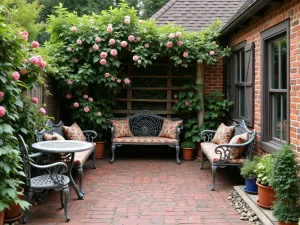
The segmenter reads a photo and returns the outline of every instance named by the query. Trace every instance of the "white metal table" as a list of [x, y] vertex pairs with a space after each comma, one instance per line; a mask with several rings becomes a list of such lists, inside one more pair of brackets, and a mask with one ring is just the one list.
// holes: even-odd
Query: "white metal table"
[[32, 148], [40, 152], [42, 152], [49, 155], [53, 154], [57, 154], [65, 157], [60, 157], [68, 160], [70, 165], [69, 168], [68, 174], [70, 178], [71, 183], [79, 199], [83, 199], [84, 197], [84, 191], [79, 189], [74, 180], [72, 176], [72, 169], [74, 161], [74, 158], [75, 152], [79, 152], [88, 150], [92, 148], [92, 144], [88, 142], [81, 141], [65, 140], [55, 140], [51, 141], [45, 141], [39, 142], [32, 144]]

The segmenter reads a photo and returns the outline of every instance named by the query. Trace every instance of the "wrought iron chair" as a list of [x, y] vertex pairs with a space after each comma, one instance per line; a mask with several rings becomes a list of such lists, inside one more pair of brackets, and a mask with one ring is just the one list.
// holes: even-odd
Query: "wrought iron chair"
[[[30, 203], [32, 199], [34, 193], [39, 193], [45, 190], [53, 189], [61, 192], [61, 207], [63, 207], [67, 223], [71, 219], [68, 213], [68, 209], [69, 189], [68, 185], [70, 181], [69, 177], [63, 174], [68, 171], [68, 166], [62, 162], [58, 162], [46, 165], [38, 165], [33, 162], [32, 158], [39, 157], [43, 155], [43, 153], [28, 154], [27, 147], [21, 135], [18, 135], [19, 146], [22, 158], [23, 164], [23, 169], [26, 176], [25, 185], [25, 196], [26, 200]], [[35, 177], [31, 177], [31, 166], [43, 170], [45, 170], [43, 174]], [[23, 219], [23, 223], [26, 223], [27, 219], [28, 210], [27, 210]]]

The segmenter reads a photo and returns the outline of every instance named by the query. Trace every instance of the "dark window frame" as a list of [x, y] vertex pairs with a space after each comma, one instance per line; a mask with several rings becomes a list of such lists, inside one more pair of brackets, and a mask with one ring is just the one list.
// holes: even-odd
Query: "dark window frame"
[[[274, 118], [271, 116], [271, 108], [270, 104], [272, 100], [270, 96], [270, 89], [269, 66], [269, 49], [270, 43], [281, 38], [286, 37], [287, 47], [287, 82], [287, 86], [286, 90], [287, 96], [287, 131], [288, 135], [287, 142], [289, 145], [290, 141], [290, 92], [290, 61], [289, 57], [290, 49], [290, 20], [286, 20], [272, 27], [265, 31], [261, 32], [261, 144], [261, 149], [270, 153], [278, 151], [280, 148], [280, 144], [272, 141], [272, 123], [271, 119], [267, 120], [266, 118]], [[277, 91], [280, 92], [280, 89]]]

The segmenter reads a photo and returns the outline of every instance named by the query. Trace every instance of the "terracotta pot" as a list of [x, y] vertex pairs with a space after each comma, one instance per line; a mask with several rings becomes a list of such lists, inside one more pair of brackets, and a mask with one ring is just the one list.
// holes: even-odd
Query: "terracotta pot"
[[275, 194], [274, 190], [270, 187], [262, 185], [257, 182], [256, 183], [258, 186], [258, 199], [257, 204], [262, 207], [267, 208], [271, 208], [275, 199]]
[[200, 159], [201, 159], [202, 156], [201, 155], [202, 150], [201, 149], [201, 143], [200, 142], [196, 144], [197, 152], [197, 158]]
[[298, 225], [298, 223], [296, 222], [290, 222], [292, 223], [281, 221], [279, 219], [278, 224], [279, 225]]
[[[21, 212], [21, 208], [19, 204], [11, 203], [9, 203], [9, 209], [5, 209], [4, 214], [4, 220], [13, 220], [14, 218], [18, 218], [20, 216]], [[18, 195], [19, 200], [20, 199], [23, 199], [24, 190], [22, 187], [20, 192], [23, 194]]]
[[104, 158], [104, 146], [105, 142], [96, 142], [96, 159], [100, 159]]
[[193, 160], [193, 148], [181, 148], [182, 150], [182, 159], [185, 160]]
[[3, 225], [4, 217], [4, 211], [0, 211], [0, 225]]

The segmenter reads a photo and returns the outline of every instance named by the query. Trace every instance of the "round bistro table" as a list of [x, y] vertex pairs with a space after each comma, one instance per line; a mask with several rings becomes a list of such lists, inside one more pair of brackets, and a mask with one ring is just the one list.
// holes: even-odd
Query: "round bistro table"
[[88, 150], [92, 148], [92, 144], [88, 142], [71, 140], [53, 140], [51, 141], [45, 141], [39, 142], [32, 144], [32, 148], [40, 152], [42, 152], [49, 155], [54, 154], [66, 155], [70, 154], [71, 156], [69, 169], [68, 174], [69, 177], [72, 185], [79, 199], [83, 199], [84, 197], [84, 191], [79, 189], [74, 180], [72, 176], [72, 169], [74, 161], [74, 158], [75, 152], [79, 152]]

